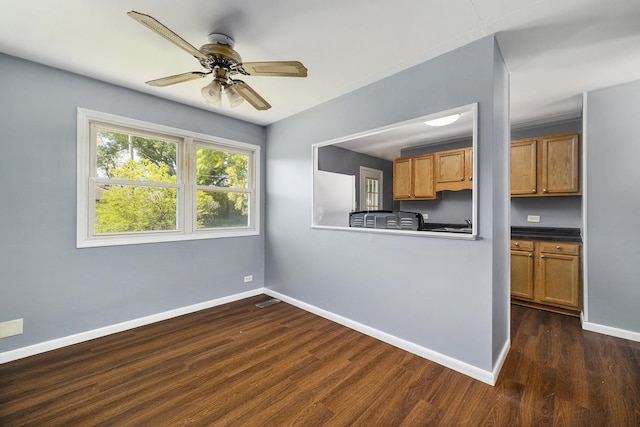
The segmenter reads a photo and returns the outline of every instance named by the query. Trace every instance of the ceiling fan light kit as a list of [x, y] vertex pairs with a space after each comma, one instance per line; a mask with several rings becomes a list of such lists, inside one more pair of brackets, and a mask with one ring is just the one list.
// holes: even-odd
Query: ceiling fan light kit
[[202, 88], [201, 93], [204, 98], [205, 98], [206, 102], [212, 105], [219, 107], [221, 106], [221, 101], [222, 89], [219, 83], [214, 79], [210, 84]]
[[225, 34], [215, 33], [208, 34], [208, 43], [197, 49], [151, 16], [133, 11], [126, 13], [132, 18], [195, 57], [207, 72], [189, 72], [153, 80], [145, 82], [150, 86], [161, 87], [193, 80], [213, 75], [213, 81], [201, 89], [201, 93], [208, 104], [218, 107], [222, 105], [221, 98], [224, 91], [232, 108], [238, 106], [245, 100], [258, 110], [267, 110], [272, 106], [246, 83], [241, 80], [231, 79], [232, 75], [239, 74], [250, 76], [266, 76], [307, 77], [307, 69], [303, 64], [297, 61], [283, 61], [243, 63], [239, 54], [233, 49], [234, 40]]
[[233, 108], [239, 106], [244, 100], [244, 98], [235, 90], [234, 85], [230, 85], [225, 88], [225, 92], [228, 98], [231, 107]]

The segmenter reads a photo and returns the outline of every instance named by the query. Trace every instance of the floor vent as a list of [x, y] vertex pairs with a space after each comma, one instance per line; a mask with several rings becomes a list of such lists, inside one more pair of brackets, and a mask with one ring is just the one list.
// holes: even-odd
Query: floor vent
[[281, 300], [274, 298], [256, 304], [256, 306], [260, 308], [264, 308], [281, 302]]

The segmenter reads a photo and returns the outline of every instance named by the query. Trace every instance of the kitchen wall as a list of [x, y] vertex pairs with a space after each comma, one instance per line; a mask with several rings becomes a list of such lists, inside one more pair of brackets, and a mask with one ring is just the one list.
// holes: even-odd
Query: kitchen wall
[[638, 283], [640, 276], [640, 261], [638, 215], [640, 211], [640, 200], [638, 188], [640, 181], [640, 170], [638, 163], [640, 156], [640, 123], [638, 119], [638, 107], [640, 99], [640, 81], [586, 93], [585, 112], [586, 193], [584, 197], [585, 217], [585, 321], [589, 328], [640, 341], [640, 287]]
[[[76, 249], [76, 110], [81, 107], [263, 146], [266, 134], [264, 128], [34, 63], [0, 54], [0, 141], [2, 148], [0, 159], [0, 259], [0, 321], [24, 318], [24, 334], [2, 339], [0, 343], [3, 352], [179, 308], [261, 288], [264, 280], [264, 236], [258, 236], [124, 246]], [[253, 275], [253, 283], [243, 284], [244, 275]]]
[[357, 203], [360, 204], [360, 167], [363, 166], [383, 171], [383, 207], [380, 209], [392, 210], [397, 209], [398, 204], [393, 202], [393, 162], [363, 154], [332, 145], [329, 145], [318, 148], [318, 168], [325, 171], [351, 175], [355, 175], [356, 185]]
[[[582, 228], [582, 198], [578, 196], [571, 196], [567, 197], [511, 198], [511, 226], [519, 226], [550, 227]], [[581, 118], [571, 120], [534, 126], [514, 128], [511, 132], [511, 140], [530, 138], [567, 132], [582, 132], [582, 122]], [[540, 216], [540, 223], [531, 223], [527, 221], [527, 215], [535, 215]]]
[[[508, 75], [494, 37], [490, 36], [267, 127], [267, 207], [265, 285], [273, 292], [391, 336], [419, 351], [440, 357], [441, 362], [470, 374], [490, 379], [509, 343], [508, 214]], [[464, 105], [479, 102], [478, 172], [479, 180], [479, 238], [475, 241], [379, 234], [340, 230], [311, 229], [312, 145]]]

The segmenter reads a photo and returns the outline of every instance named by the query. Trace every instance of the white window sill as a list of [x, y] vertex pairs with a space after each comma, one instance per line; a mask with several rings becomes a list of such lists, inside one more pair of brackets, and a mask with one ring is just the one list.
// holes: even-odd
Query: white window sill
[[76, 248], [82, 248], [112, 246], [141, 244], [186, 241], [195, 240], [225, 238], [251, 236], [255, 236], [260, 234], [258, 230], [252, 229], [231, 229], [227, 230], [217, 230], [214, 232], [205, 232], [190, 234], [176, 233], [156, 234], [143, 236], [137, 235], [92, 238], [81, 241], [77, 241]]

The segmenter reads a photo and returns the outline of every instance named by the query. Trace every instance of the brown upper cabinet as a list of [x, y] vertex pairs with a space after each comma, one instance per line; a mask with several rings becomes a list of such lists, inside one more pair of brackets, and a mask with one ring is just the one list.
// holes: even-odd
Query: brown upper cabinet
[[439, 197], [438, 192], [445, 190], [456, 191], [466, 189], [472, 189], [473, 165], [473, 150], [471, 146], [467, 148], [443, 151], [433, 153], [395, 159], [394, 166], [393, 186], [394, 192], [393, 196], [394, 200], [433, 200]]
[[510, 174], [511, 197], [563, 196], [580, 194], [580, 146], [578, 133], [565, 133], [548, 136], [511, 141]]
[[473, 152], [471, 147], [467, 148], [435, 152], [435, 159], [436, 166], [435, 191], [441, 191], [446, 190], [455, 191], [467, 189], [472, 189], [473, 163]]
[[394, 200], [432, 200], [437, 198], [434, 183], [434, 154], [423, 155], [394, 159], [393, 186], [393, 196]]

